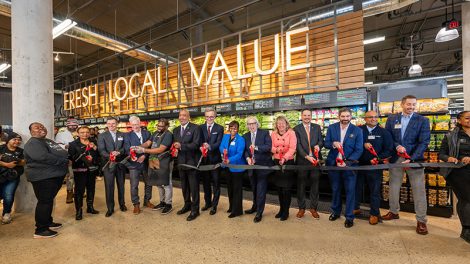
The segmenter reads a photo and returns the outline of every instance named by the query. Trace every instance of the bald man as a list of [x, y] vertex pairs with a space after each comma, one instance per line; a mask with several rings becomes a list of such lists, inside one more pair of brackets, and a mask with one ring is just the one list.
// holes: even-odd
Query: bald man
[[[393, 149], [393, 143], [391, 134], [385, 129], [378, 125], [378, 114], [374, 111], [368, 111], [365, 115], [365, 119], [366, 125], [360, 126], [363, 132], [364, 150], [360, 159], [360, 165], [368, 165], [375, 164], [379, 159], [382, 160], [391, 157]], [[354, 214], [360, 214], [361, 212], [359, 208], [363, 195], [363, 189], [364, 181], [367, 182], [370, 192], [370, 212], [369, 223], [373, 225], [377, 224], [379, 220], [380, 192], [383, 170], [369, 170], [367, 171], [359, 171], [358, 174], [356, 184], [356, 194]], [[378, 155], [378, 157], [372, 154], [368, 149], [372, 146]]]

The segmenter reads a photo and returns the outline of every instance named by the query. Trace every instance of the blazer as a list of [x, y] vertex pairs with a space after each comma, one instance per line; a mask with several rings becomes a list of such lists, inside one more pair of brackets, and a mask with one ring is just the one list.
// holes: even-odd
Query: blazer
[[[367, 126], [367, 125], [359, 126], [362, 130], [363, 134], [363, 143], [370, 143], [373, 147], [381, 159], [390, 158], [393, 152], [393, 143], [392, 138], [390, 134], [387, 130], [383, 128], [378, 125], [369, 133]], [[360, 159], [361, 164], [366, 165], [371, 165], [370, 161], [375, 157], [366, 149], [364, 149], [363, 153]]]
[[200, 126], [201, 144], [205, 143], [209, 143], [210, 149], [208, 152], [207, 161], [209, 161], [205, 164], [216, 164], [221, 162], [221, 152], [219, 151], [219, 147], [221, 143], [223, 135], [224, 135], [224, 129], [221, 125], [214, 123], [213, 124], [211, 128], [211, 135], [209, 140], [208, 137], [207, 124], [203, 124]]
[[[424, 160], [424, 153], [427, 148], [430, 141], [430, 128], [429, 119], [418, 114], [414, 112], [405, 131], [403, 139], [401, 133], [401, 128], [396, 128], [396, 125], [400, 125], [401, 123], [402, 114], [401, 114], [390, 115], [387, 120], [385, 128], [391, 133], [393, 141], [393, 145], [395, 149], [399, 145], [403, 146], [411, 157], [412, 161], [420, 160]], [[391, 162], [395, 162], [398, 158], [396, 151], [394, 151], [392, 157]]]
[[[297, 155], [296, 160], [297, 164], [305, 165], [311, 163], [304, 157], [309, 155], [309, 149], [313, 149], [315, 145], [319, 145], [320, 149], [324, 146], [324, 142], [323, 137], [321, 132], [321, 128], [318, 124], [310, 123], [310, 147], [308, 144], [307, 134], [305, 129], [303, 123], [293, 127], [297, 138]], [[319, 154], [319, 158], [322, 159], [320, 152]]]
[[273, 158], [276, 159], [280, 159], [280, 156], [282, 152], [283, 157], [286, 161], [289, 160], [293, 160], [296, 151], [297, 143], [297, 139], [295, 133], [292, 129], [289, 129], [285, 134], [281, 136], [276, 132], [272, 132], [271, 136], [272, 140], [272, 148]]
[[107, 131], [103, 133], [101, 133], [98, 137], [98, 150], [102, 158], [104, 163], [106, 163], [109, 159], [110, 153], [113, 151], [118, 151], [120, 154], [116, 157], [116, 161], [118, 162], [122, 161], [125, 157], [126, 153], [124, 147], [124, 140], [126, 136], [125, 134], [119, 131], [116, 132], [116, 143], [113, 139], [111, 132]]
[[[81, 143], [79, 138], [69, 143], [68, 151], [69, 157], [69, 158], [72, 162], [72, 167], [73, 169], [82, 168], [89, 168], [89, 165], [86, 159], [86, 155], [90, 155], [92, 156], [92, 160], [91, 164], [94, 165], [99, 165], [100, 161], [100, 157], [98, 152], [93, 149], [90, 150], [84, 155], [81, 154], [84, 153], [86, 149], [86, 145], [85, 145]], [[82, 156], [78, 161], [77, 159], [82, 155]]]
[[[343, 143], [343, 148], [346, 159], [352, 161], [358, 161], [360, 158], [363, 151], [363, 134], [362, 130], [353, 124], [349, 124]], [[341, 133], [340, 122], [338, 122], [329, 126], [327, 132], [325, 140], [325, 147], [330, 150], [326, 162], [327, 166], [336, 166], [336, 158], [339, 153], [337, 149], [333, 148], [333, 142], [338, 141], [336, 142], [341, 142]]]
[[181, 137], [181, 126], [176, 127], [173, 131], [173, 136], [174, 142], [178, 142], [181, 144], [181, 148], [178, 152], [177, 160], [179, 164], [186, 164], [196, 166], [199, 159], [200, 151], [199, 151], [201, 135], [200, 137], [200, 128], [195, 124], [188, 122], [188, 123]]
[[[254, 144], [257, 149], [254, 153], [255, 157], [255, 163], [258, 165], [273, 166], [274, 164], [271, 153], [272, 147], [272, 141], [268, 131], [263, 129], [257, 129], [256, 136]], [[252, 145], [251, 138], [251, 132], [246, 132], [243, 136], [245, 140], [245, 150], [244, 155], [245, 161], [247, 157], [251, 157], [250, 150], [250, 145]]]
[[[228, 156], [229, 164], [240, 165], [245, 165], [246, 161], [244, 157], [245, 144], [245, 140], [241, 135], [237, 134], [232, 142], [230, 142], [230, 134], [224, 134], [219, 149], [220, 153], [223, 153], [224, 149], [228, 149]], [[236, 169], [230, 168], [228, 169], [232, 172], [241, 172], [246, 171], [243, 169]]]
[[[142, 143], [137, 135], [134, 131], [132, 131], [126, 134], [126, 136], [124, 140], [124, 147], [126, 155], [129, 156], [130, 154], [130, 148], [134, 146], [140, 146], [141, 144], [146, 142], [151, 139], [151, 135], [149, 131], [145, 130], [141, 130], [142, 142]], [[129, 169], [142, 169], [146, 167], [146, 162], [141, 163], [135, 162], [129, 159], [128, 161], [128, 165], [127, 165]], [[143, 154], [137, 154], [138, 159], [139, 158], [144, 155], [147, 157], [149, 155]]]

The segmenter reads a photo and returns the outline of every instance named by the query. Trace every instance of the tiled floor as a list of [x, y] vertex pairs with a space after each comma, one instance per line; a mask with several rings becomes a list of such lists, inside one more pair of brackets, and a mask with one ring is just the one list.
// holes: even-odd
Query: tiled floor
[[[102, 212], [98, 215], [85, 214], [83, 221], [74, 221], [74, 204], [65, 204], [65, 189], [61, 190], [57, 198], [54, 220], [64, 224], [58, 237], [51, 239], [32, 239], [34, 228], [34, 214], [16, 214], [12, 224], [0, 226], [0, 241], [1, 263], [192, 263], [372, 263], [470, 263], [470, 245], [459, 238], [460, 228], [458, 218], [449, 219], [429, 217], [429, 236], [416, 235], [414, 215], [402, 212], [400, 220], [371, 226], [365, 220], [356, 220], [354, 228], [348, 229], [343, 227], [344, 218], [330, 223], [327, 214], [322, 214], [319, 221], [313, 220], [308, 213], [301, 221], [295, 218], [296, 209], [291, 209], [291, 217], [283, 223], [273, 217], [279, 207], [267, 204], [263, 221], [257, 224], [253, 223], [251, 214], [233, 219], [227, 219], [227, 198], [222, 196], [217, 215], [211, 216], [205, 211], [194, 222], [187, 222], [184, 216], [177, 216], [176, 211], [182, 206], [182, 197], [180, 189], [174, 188], [174, 211], [165, 217], [158, 212], [145, 209], [141, 215], [133, 215], [129, 194], [129, 182], [126, 180], [126, 200], [129, 211], [125, 213], [118, 211], [110, 218], [104, 218], [105, 209], [103, 181], [97, 181], [96, 209]], [[246, 201], [244, 205], [247, 209], [251, 203]], [[159, 196], [154, 188], [154, 197]], [[142, 185], [139, 192], [143, 194]], [[156, 197], [153, 202], [158, 202]]]

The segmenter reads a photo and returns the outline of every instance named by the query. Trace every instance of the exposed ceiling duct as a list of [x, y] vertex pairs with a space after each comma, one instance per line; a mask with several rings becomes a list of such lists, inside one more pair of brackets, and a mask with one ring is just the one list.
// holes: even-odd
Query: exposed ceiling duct
[[[143, 47], [132, 49], [134, 47], [138, 46], [139, 44], [123, 38], [118, 37], [85, 24], [79, 22], [76, 26], [64, 34], [70, 37], [98, 46], [118, 52], [122, 52], [131, 49], [130, 51], [125, 52], [126, 55], [144, 61], [149, 61], [153, 62], [158, 59], [161, 64], [172, 63], [177, 61], [176, 59], [160, 52]], [[7, 0], [0, 0], [0, 15], [8, 16], [11, 17], [11, 2]], [[58, 24], [63, 21], [53, 17], [54, 24]]]
[[418, 0], [371, 0], [367, 1], [363, 2], [364, 17], [367, 17], [396, 10], [412, 4], [420, 1]]

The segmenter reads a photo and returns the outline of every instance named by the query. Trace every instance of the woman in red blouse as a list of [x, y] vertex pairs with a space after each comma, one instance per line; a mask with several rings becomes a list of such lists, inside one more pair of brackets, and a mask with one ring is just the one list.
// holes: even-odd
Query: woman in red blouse
[[[271, 135], [272, 139], [272, 150], [274, 161], [276, 165], [294, 165], [294, 156], [296, 149], [297, 141], [295, 133], [290, 127], [288, 120], [283, 116], [278, 116], [275, 121], [275, 129]], [[274, 181], [278, 189], [280, 208], [280, 212], [274, 216], [282, 221], [284, 221], [288, 219], [291, 200], [291, 189], [295, 178], [294, 171], [276, 171], [274, 177]]]

